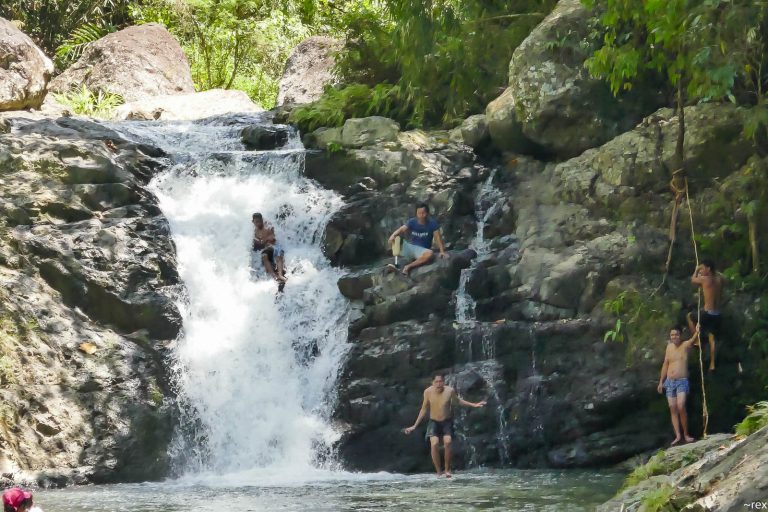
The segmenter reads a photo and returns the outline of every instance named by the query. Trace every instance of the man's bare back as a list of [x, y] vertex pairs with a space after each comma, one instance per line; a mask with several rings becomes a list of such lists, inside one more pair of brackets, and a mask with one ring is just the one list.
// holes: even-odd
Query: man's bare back
[[716, 312], [719, 311], [722, 304], [722, 294], [724, 281], [722, 276], [718, 272], [713, 272], [704, 265], [700, 265], [696, 270], [692, 278], [692, 282], [700, 286], [704, 297], [704, 311]]

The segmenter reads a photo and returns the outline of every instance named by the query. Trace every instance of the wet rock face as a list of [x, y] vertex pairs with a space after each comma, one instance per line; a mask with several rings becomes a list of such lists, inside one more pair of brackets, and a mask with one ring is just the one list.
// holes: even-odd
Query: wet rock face
[[38, 481], [45, 485], [70, 483], [144, 480], [164, 476], [168, 470], [167, 449], [172, 427], [172, 415], [164, 400], [169, 394], [163, 362], [164, 344], [176, 338], [182, 321], [173, 299], [180, 285], [168, 225], [144, 185], [161, 166], [157, 150], [128, 143], [116, 133], [95, 123], [63, 118], [57, 121], [10, 118], [11, 132], [0, 136], [1, 195], [0, 210], [0, 273], [2, 362], [4, 385], [0, 398], [7, 429], [0, 464], [19, 481]]
[[[562, 468], [607, 466], [669, 442], [670, 427], [666, 401], [655, 389], [670, 326], [684, 322], [684, 305], [696, 303], [689, 277], [695, 259], [687, 227], [679, 229], [674, 261], [664, 289], [658, 292], [668, 248], [668, 160], [673, 149], [676, 119], [664, 109], [610, 142], [564, 162], [547, 164], [519, 155], [508, 155], [497, 166], [493, 184], [499, 191], [492, 205], [474, 202], [492, 171], [473, 159], [466, 146], [447, 143], [445, 133], [402, 132], [395, 141], [308, 156], [306, 174], [346, 195], [347, 205], [330, 221], [325, 234], [325, 251], [334, 263], [351, 268], [338, 287], [352, 304], [351, 351], [341, 378], [337, 419], [346, 431], [339, 448], [345, 463], [358, 470], [431, 471], [422, 429], [408, 438], [400, 431], [414, 422], [433, 373], [440, 372], [470, 401], [488, 398], [488, 408], [454, 411], [459, 431], [454, 443], [457, 467], [480, 464]], [[739, 135], [744, 113], [726, 105], [701, 105], [685, 111], [694, 122], [686, 152], [692, 193], [710, 197], [718, 186], [714, 180], [735, 173], [755, 148]], [[451, 258], [416, 269], [409, 278], [383, 270], [392, 259], [385, 240], [411, 213], [408, 208], [424, 198], [440, 221]], [[722, 357], [722, 378], [706, 380], [709, 407], [721, 412], [710, 420], [710, 432], [730, 428], [743, 413], [734, 408], [733, 394], [755, 396], [749, 383], [738, 371], [739, 363], [753, 357], [734, 335]], [[625, 304], [624, 320], [637, 317], [623, 341], [605, 342], [605, 335], [617, 325], [608, 305], [623, 293], [639, 302]], [[693, 378], [688, 411], [692, 431], [701, 432], [701, 383]], [[734, 293], [726, 316], [739, 324], [751, 298]], [[484, 221], [484, 249], [477, 259], [467, 248], [475, 236], [478, 220], [492, 206]], [[456, 313], [458, 299], [474, 301], [472, 323]], [[698, 360], [691, 356], [690, 373], [698, 376]], [[729, 156], [717, 160], [712, 155], [713, 147]], [[695, 216], [705, 222], [696, 205]]]
[[130, 27], [107, 35], [87, 47], [81, 58], [51, 82], [50, 89], [55, 92], [65, 92], [83, 85], [92, 90], [103, 90], [120, 95], [128, 102], [147, 99], [153, 96], [186, 93], [191, 93], [195, 91], [187, 58], [175, 38], [161, 24], [149, 23]]
[[0, 111], [9, 110], [19, 110], [29, 108], [39, 108], [43, 101], [46, 93], [46, 86], [54, 70], [53, 64], [33, 42], [28, 36], [23, 33], [10, 21], [0, 18]]

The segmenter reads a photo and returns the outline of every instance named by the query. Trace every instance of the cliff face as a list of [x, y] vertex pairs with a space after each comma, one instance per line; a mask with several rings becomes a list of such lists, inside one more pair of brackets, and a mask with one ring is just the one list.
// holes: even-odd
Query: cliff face
[[9, 113], [2, 121], [0, 140], [0, 339], [2, 354], [0, 360], [1, 448], [0, 463], [4, 476], [10, 475], [16, 482], [32, 481], [47, 484], [144, 480], [164, 476], [168, 468], [166, 450], [172, 428], [172, 416], [165, 400], [169, 393], [163, 361], [164, 344], [177, 336], [182, 322], [171, 296], [179, 285], [173, 246], [166, 221], [161, 216], [154, 199], [143, 187], [160, 165], [158, 151], [128, 143], [115, 132], [92, 122], [62, 118], [58, 120], [15, 117]]
[[[544, 162], [508, 152], [483, 164], [467, 146], [450, 142], [446, 134], [407, 132], [341, 151], [321, 153], [307, 159], [307, 174], [346, 195], [347, 206], [332, 220], [326, 233], [326, 252], [334, 261], [351, 269], [338, 285], [357, 311], [349, 332], [354, 345], [343, 373], [337, 417], [347, 428], [340, 450], [344, 461], [356, 469], [410, 471], [428, 469], [429, 461], [420, 435], [404, 436], [400, 430], [413, 422], [433, 373], [442, 371], [468, 400], [489, 399], [486, 409], [457, 411], [459, 464], [500, 464], [565, 467], [605, 466], [664, 444], [672, 434], [665, 400], [655, 389], [670, 326], [685, 323], [685, 313], [696, 305], [696, 294], [688, 279], [695, 265], [687, 209], [681, 210], [670, 275], [663, 279], [672, 204], [667, 175], [677, 119], [664, 108], [641, 122], [636, 128], [574, 158], [559, 162]], [[699, 233], [712, 234], [723, 222], [722, 206], [726, 201], [720, 181], [727, 182], [755, 163], [755, 148], [742, 134], [745, 112], [726, 105], [704, 105], [685, 112], [691, 121], [686, 150], [692, 213]], [[758, 347], [748, 342], [748, 326], [759, 313], [759, 289], [729, 290], [717, 373], [704, 375], [709, 402], [710, 432], [728, 430], [743, 414], [743, 405], [759, 399], [759, 376], [766, 366]], [[427, 201], [441, 223], [452, 257], [417, 270], [409, 277], [385, 272], [387, 236], [408, 218], [419, 201]], [[689, 360], [693, 389], [689, 410], [694, 433], [701, 430], [701, 386], [697, 350]], [[484, 223], [484, 250], [475, 260], [469, 248], [482, 214], [491, 210]], [[474, 303], [474, 322], [457, 313], [456, 301], [469, 296]], [[324, 136], [342, 148], [345, 128], [338, 133], [307, 137], [311, 145]], [[490, 200], [480, 190], [492, 184], [497, 190]]]

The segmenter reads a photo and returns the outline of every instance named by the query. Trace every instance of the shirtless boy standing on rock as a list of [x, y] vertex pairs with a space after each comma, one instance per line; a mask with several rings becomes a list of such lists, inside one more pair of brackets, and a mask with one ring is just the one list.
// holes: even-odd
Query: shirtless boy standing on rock
[[410, 434], [417, 428], [429, 409], [429, 422], [427, 427], [426, 436], [429, 440], [431, 445], [431, 457], [438, 477], [442, 475], [439, 451], [439, 439], [443, 440], [445, 455], [445, 475], [448, 479], [452, 476], [450, 471], [451, 449], [453, 430], [452, 405], [456, 402], [463, 406], [479, 408], [486, 404], [486, 400], [476, 403], [468, 402], [459, 397], [453, 387], [445, 386], [444, 376], [439, 374], [434, 376], [431, 386], [424, 390], [422, 407], [415, 422], [411, 427], [404, 429], [406, 435]]
[[[670, 340], [666, 348], [665, 356], [657, 389], [660, 394], [665, 389], [671, 416], [672, 425], [676, 436], [671, 445], [676, 445], [684, 438], [686, 443], [694, 441], [688, 432], [688, 425], [686, 409], [686, 398], [690, 391], [688, 376], [688, 356], [691, 346], [695, 344], [699, 337], [698, 327], [692, 338], [681, 343], [681, 329], [674, 327], [670, 332]], [[681, 426], [683, 436], [681, 438]]]

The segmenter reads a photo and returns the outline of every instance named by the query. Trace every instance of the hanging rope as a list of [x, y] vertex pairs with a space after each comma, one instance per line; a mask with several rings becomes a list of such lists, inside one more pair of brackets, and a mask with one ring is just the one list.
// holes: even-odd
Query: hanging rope
[[[707, 438], [707, 433], [709, 416], [708, 412], [704, 374], [703, 365], [703, 343], [699, 334], [698, 347], [699, 345], [699, 357], [700, 369], [701, 385], [703, 400], [702, 417], [703, 415], [703, 438]], [[688, 209], [690, 222], [692, 242], [696, 261], [696, 268], [699, 268], [699, 257], [697, 248], [695, 231], [694, 227], [692, 211], [690, 203], [687, 178], [686, 176], [684, 188], [685, 196]], [[701, 312], [701, 288], [699, 288], [697, 293], [698, 297], [697, 314], [697, 325], [700, 326]]]
[[687, 190], [687, 182], [684, 169], [679, 169], [674, 172], [669, 184], [671, 190], [674, 195], [673, 205], [668, 236], [670, 243], [666, 260], [664, 274], [661, 282], [657, 288], [652, 292], [651, 296], [655, 296], [664, 286], [670, 271], [672, 259], [673, 249], [676, 241], [677, 227], [677, 223], [680, 205], [685, 197]]

